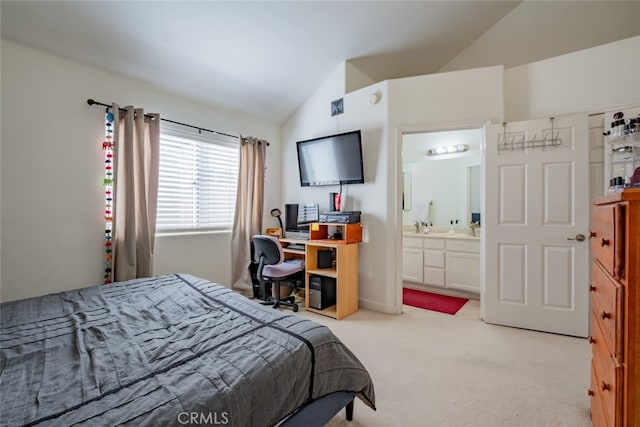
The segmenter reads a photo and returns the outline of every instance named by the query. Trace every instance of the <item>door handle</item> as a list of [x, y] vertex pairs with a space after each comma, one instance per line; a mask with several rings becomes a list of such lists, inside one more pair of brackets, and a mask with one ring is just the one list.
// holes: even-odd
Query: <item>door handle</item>
[[581, 234], [577, 234], [574, 238], [567, 238], [567, 240], [575, 240], [581, 242], [585, 240], [586, 239], [585, 235]]

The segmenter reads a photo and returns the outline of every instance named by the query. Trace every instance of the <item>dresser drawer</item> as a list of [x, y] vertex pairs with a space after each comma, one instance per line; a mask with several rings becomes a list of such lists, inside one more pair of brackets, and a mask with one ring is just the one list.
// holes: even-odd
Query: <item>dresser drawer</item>
[[609, 427], [609, 425], [604, 414], [604, 409], [602, 405], [602, 398], [600, 388], [598, 385], [595, 370], [595, 362], [592, 358], [591, 365], [591, 378], [590, 387], [588, 393], [590, 397], [590, 413], [593, 427]]
[[[622, 414], [623, 367], [615, 358], [611, 356], [606, 345], [602, 339], [602, 335], [598, 325], [594, 325], [594, 337], [592, 344], [593, 358], [592, 362], [594, 366], [595, 380], [595, 384], [592, 385], [601, 397], [601, 401], [605, 415], [609, 425], [614, 426], [621, 426]], [[594, 377], [591, 382], [594, 383]]]
[[592, 268], [592, 285], [589, 287], [592, 294], [592, 310], [594, 317], [593, 330], [598, 325], [607, 344], [612, 354], [621, 362], [623, 361], [624, 325], [623, 327], [624, 288], [616, 281], [609, 276], [597, 262], [594, 262]]
[[[640, 188], [632, 188], [608, 194], [593, 201], [590, 241], [593, 256], [590, 287], [591, 311], [590, 315], [593, 371], [590, 392], [592, 408], [591, 414], [594, 427], [603, 426], [602, 413], [606, 421], [604, 425], [624, 427], [640, 427], [640, 211]], [[638, 110], [632, 113], [637, 116]]]
[[599, 260], [608, 272], [616, 277], [619, 277], [619, 268], [616, 270], [615, 243], [617, 222], [616, 221], [616, 211], [617, 209], [615, 205], [605, 205], [603, 206], [596, 206], [593, 210], [592, 219], [593, 223], [591, 233], [590, 232], [592, 250], [594, 257]]

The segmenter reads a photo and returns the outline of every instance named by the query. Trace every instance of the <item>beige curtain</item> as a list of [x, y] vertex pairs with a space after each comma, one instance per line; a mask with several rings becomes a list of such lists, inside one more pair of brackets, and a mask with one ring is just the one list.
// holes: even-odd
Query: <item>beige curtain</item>
[[113, 104], [114, 120], [114, 156], [113, 161], [115, 178], [113, 196], [114, 201], [113, 240], [113, 266], [114, 280], [118, 281], [151, 276], [156, 220], [158, 184], [160, 119], [158, 114], [145, 114], [143, 109], [129, 106], [120, 111], [118, 104]]
[[251, 278], [248, 272], [251, 257], [250, 250], [250, 243], [253, 236], [262, 233], [262, 227], [264, 196], [265, 163], [267, 142], [252, 137], [240, 138], [240, 154], [238, 182], [235, 215], [232, 234], [232, 288], [248, 296], [252, 294]]

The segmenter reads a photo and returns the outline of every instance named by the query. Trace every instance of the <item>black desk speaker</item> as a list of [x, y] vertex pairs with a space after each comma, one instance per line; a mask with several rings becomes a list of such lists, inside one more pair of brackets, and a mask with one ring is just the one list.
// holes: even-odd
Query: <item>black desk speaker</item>
[[333, 259], [331, 250], [318, 250], [317, 253], [317, 268], [321, 269], [326, 268], [331, 268], [332, 266]]

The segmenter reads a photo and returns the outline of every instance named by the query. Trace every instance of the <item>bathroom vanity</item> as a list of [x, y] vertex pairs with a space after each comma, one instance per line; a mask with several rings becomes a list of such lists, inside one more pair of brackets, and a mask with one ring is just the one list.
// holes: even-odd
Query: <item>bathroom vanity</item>
[[464, 292], [472, 296], [480, 296], [480, 238], [468, 234], [428, 233], [403, 232], [403, 281], [426, 286]]

